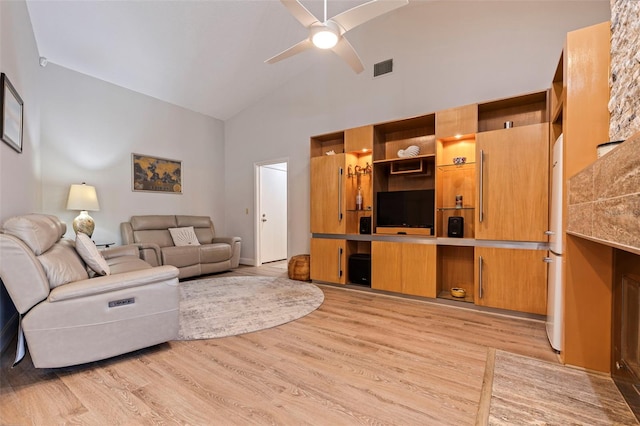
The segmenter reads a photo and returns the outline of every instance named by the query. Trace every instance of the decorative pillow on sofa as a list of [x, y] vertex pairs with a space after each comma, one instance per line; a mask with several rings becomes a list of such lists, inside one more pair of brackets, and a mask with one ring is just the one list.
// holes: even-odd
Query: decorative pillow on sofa
[[193, 226], [189, 226], [191, 227], [168, 228], [172, 238], [175, 246], [187, 246], [191, 245], [195, 246], [200, 244], [195, 233]]
[[78, 232], [76, 236], [75, 247], [76, 245], [76, 250], [85, 263], [98, 275], [110, 275], [110, 269], [106, 261], [93, 242], [85, 233]]

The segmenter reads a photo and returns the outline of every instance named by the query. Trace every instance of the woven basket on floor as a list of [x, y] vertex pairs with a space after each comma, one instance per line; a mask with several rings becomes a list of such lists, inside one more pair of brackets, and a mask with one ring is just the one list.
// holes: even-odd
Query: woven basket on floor
[[310, 276], [310, 255], [306, 254], [300, 255], [292, 256], [288, 264], [288, 275], [289, 279], [297, 280], [302, 281], [311, 281]]

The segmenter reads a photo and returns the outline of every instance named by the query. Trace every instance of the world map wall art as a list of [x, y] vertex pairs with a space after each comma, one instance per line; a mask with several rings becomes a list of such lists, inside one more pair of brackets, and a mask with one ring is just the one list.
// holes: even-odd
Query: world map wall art
[[133, 171], [132, 172], [133, 179], [132, 186], [132, 191], [143, 191], [158, 192], [178, 194], [182, 194], [182, 162], [178, 160], [174, 160], [146, 155], [133, 153], [132, 158]]

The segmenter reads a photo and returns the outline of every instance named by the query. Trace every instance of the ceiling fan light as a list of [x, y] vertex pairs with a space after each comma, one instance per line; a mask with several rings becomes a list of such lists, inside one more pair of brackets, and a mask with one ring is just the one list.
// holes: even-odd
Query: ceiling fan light
[[313, 34], [312, 39], [313, 44], [317, 47], [321, 49], [328, 49], [332, 48], [337, 44], [338, 40], [338, 35], [334, 32], [329, 29], [324, 29], [319, 31]]

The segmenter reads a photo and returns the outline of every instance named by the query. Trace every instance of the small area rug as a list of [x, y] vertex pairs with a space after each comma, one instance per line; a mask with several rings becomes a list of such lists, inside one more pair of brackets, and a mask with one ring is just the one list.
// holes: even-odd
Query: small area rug
[[324, 293], [313, 284], [276, 277], [248, 276], [228, 276], [180, 282], [181, 299], [180, 304], [180, 323], [179, 340], [189, 340], [218, 338], [252, 332], [277, 326], [300, 318], [312, 312], [324, 302]]

